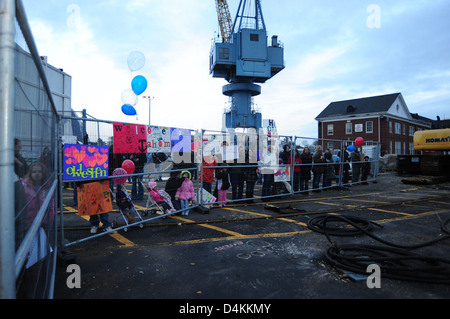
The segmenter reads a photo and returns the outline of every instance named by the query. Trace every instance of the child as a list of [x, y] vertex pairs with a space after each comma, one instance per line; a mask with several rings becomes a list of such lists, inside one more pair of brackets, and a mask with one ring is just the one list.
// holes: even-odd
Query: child
[[362, 165], [362, 176], [361, 180], [363, 183], [361, 184], [367, 184], [367, 178], [370, 172], [371, 168], [371, 164], [368, 156], [365, 156], [364, 159], [364, 161]]
[[134, 217], [132, 216], [133, 206], [131, 198], [130, 198], [126, 189], [125, 186], [119, 185], [117, 185], [116, 201], [118, 206], [125, 215], [127, 219], [130, 224], [134, 222]]
[[[49, 189], [49, 185], [47, 182], [48, 176], [46, 167], [41, 162], [34, 162], [29, 168], [23, 179], [21, 179], [26, 197], [27, 207], [25, 210], [28, 213], [27, 218], [27, 222], [30, 227], [41, 207], [41, 205], [45, 200]], [[53, 198], [52, 201], [42, 223], [45, 229], [51, 223], [55, 215], [54, 202]]]
[[147, 189], [149, 193], [158, 205], [160, 205], [163, 207], [167, 214], [172, 212], [175, 211], [175, 210], [172, 204], [170, 196], [166, 191], [162, 190], [158, 190], [157, 185], [157, 183], [153, 180], [152, 180], [148, 183], [148, 187]]
[[195, 201], [195, 197], [194, 188], [193, 184], [191, 180], [191, 173], [188, 171], [182, 171], [180, 175], [180, 176], [183, 181], [181, 187], [177, 190], [175, 198], [180, 200], [182, 212], [182, 215], [188, 215], [190, 210], [189, 209], [189, 200]]
[[230, 179], [230, 175], [228, 169], [225, 167], [221, 167], [216, 171], [216, 175], [218, 192], [218, 197], [219, 207], [223, 207], [226, 205], [227, 197], [227, 191], [229, 188], [231, 184]]

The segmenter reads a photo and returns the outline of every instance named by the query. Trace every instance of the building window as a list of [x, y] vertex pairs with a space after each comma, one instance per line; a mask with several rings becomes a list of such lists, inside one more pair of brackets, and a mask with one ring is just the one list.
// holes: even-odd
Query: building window
[[329, 150], [333, 150], [334, 148], [334, 142], [327, 142], [327, 147]]
[[414, 143], [410, 142], [409, 145], [409, 151], [410, 155], [413, 155], [414, 153]]
[[406, 124], [403, 123], [402, 126], [403, 130], [402, 131], [403, 135], [406, 135]]
[[389, 133], [392, 133], [392, 123], [393, 122], [389, 121]]
[[409, 136], [414, 136], [414, 126], [409, 126]]
[[347, 122], [345, 128], [346, 130], [346, 134], [352, 134], [352, 123], [350, 122], [348, 124]]
[[373, 144], [374, 146], [373, 141], [365, 141], [365, 145], [368, 146], [373, 146]]
[[224, 60], [229, 60], [229, 48], [220, 48], [220, 46], [218, 51], [219, 55], [219, 59]]
[[250, 34], [250, 41], [255, 42], [259, 42], [259, 34]]
[[327, 127], [327, 131], [328, 135], [334, 135], [334, 125], [332, 124], [328, 124]]
[[401, 154], [401, 142], [399, 141], [395, 141], [395, 154]]
[[367, 121], [366, 124], [366, 133], [373, 133], [373, 121]]
[[395, 122], [395, 134], [401, 134], [401, 123], [399, 123]]

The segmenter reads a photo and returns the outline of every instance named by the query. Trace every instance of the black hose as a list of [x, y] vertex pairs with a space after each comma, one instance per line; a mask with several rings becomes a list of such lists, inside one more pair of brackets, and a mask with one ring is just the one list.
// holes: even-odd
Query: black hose
[[351, 272], [368, 275], [367, 270], [368, 265], [373, 264], [377, 264], [380, 268], [381, 278], [386, 278], [411, 281], [429, 283], [450, 284], [450, 260], [444, 258], [424, 256], [413, 253], [407, 250], [389, 247], [361, 245], [343, 245], [339, 247], [335, 246], [330, 247], [326, 253], [326, 257], [334, 266]]
[[[329, 239], [329, 235], [340, 236], [353, 236], [358, 235], [363, 233], [367, 233], [372, 230], [374, 225], [381, 227], [383, 227], [373, 222], [361, 218], [349, 216], [341, 215], [320, 215], [310, 219], [307, 224], [308, 228], [314, 231], [325, 234]], [[332, 225], [328, 223], [334, 223]], [[352, 228], [348, 226], [354, 226]]]
[[[370, 232], [374, 225], [381, 227], [380, 225], [360, 218], [347, 216], [333, 215], [322, 215], [312, 218], [308, 223], [308, 227], [313, 230], [324, 234], [333, 246], [328, 249], [326, 253], [326, 258], [334, 265], [339, 268], [353, 272], [367, 275], [367, 266], [370, 264], [377, 264], [380, 268], [381, 276], [387, 278], [438, 284], [450, 284], [450, 259], [420, 255], [409, 251], [411, 250], [431, 245], [450, 238], [450, 232], [447, 227], [450, 222], [450, 218], [442, 223], [441, 229], [446, 235], [442, 235], [430, 241], [413, 245], [402, 245], [384, 240], [376, 236]], [[363, 233], [380, 242], [388, 246], [354, 245], [339, 245], [331, 240], [330, 236], [345, 236], [362, 234]], [[333, 223], [340, 222], [342, 227], [329, 226], [329, 222]], [[352, 230], [349, 226], [356, 228]]]
[[[381, 228], [382, 226], [378, 224], [361, 218], [342, 215], [321, 215], [315, 217], [308, 221], [308, 227], [318, 232], [324, 233], [329, 241], [332, 243], [330, 235], [341, 236], [349, 236], [361, 234], [363, 233], [384, 244], [398, 248], [411, 249], [415, 249], [431, 245], [440, 241], [450, 238], [450, 235], [442, 236], [436, 238], [430, 241], [414, 245], [404, 245], [398, 244], [381, 239], [370, 232], [374, 225], [375, 225]], [[347, 228], [338, 228], [326, 225], [330, 222], [334, 222], [339, 221], [345, 224]], [[449, 233], [444, 227], [450, 220], [449, 218], [442, 226], [443, 231]], [[352, 226], [357, 229], [349, 229], [348, 225]]]

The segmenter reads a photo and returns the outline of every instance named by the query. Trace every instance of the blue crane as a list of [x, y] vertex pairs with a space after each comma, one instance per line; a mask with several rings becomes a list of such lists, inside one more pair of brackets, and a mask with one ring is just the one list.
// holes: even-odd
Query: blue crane
[[223, 87], [223, 94], [231, 98], [231, 109], [225, 112], [225, 127], [230, 128], [262, 128], [262, 115], [252, 108], [252, 98], [261, 94], [261, 86], [255, 83], [264, 83], [284, 69], [284, 49], [280, 44], [276, 35], [272, 36], [270, 46], [268, 46], [267, 32], [262, 12], [260, 0], [240, 0], [239, 6], [233, 26], [230, 17], [226, 0], [216, 0], [216, 5], [222, 38], [221, 42], [215, 41], [210, 53], [210, 72], [214, 78], [223, 78], [229, 83]]

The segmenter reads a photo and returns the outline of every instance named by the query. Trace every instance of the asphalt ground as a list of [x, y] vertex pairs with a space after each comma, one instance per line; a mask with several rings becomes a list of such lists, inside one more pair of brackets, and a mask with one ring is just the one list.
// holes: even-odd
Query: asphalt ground
[[[257, 300], [263, 303], [279, 300], [327, 299], [445, 299], [450, 297], [450, 285], [442, 281], [432, 282], [379, 277], [380, 287], [368, 288], [368, 276], [342, 270], [325, 257], [326, 251], [336, 243], [339, 247], [346, 244], [359, 245], [365, 244], [389, 246], [365, 233], [349, 236], [331, 236], [330, 240], [323, 234], [308, 228], [307, 222], [317, 216], [353, 216], [377, 223], [370, 233], [390, 243], [401, 245], [416, 245], [447, 236], [441, 228], [443, 222], [450, 217], [450, 182], [433, 185], [405, 184], [397, 173], [381, 173], [376, 183], [360, 184], [344, 189], [332, 189], [314, 193], [276, 198], [265, 204], [258, 199], [253, 203], [231, 203], [223, 208], [213, 207], [208, 214], [194, 209], [187, 217], [178, 215], [153, 219], [139, 227], [90, 237], [88, 221], [75, 214], [77, 208], [72, 206], [71, 188], [65, 189], [64, 204], [64, 216], [67, 226], [64, 233], [68, 246], [57, 268], [54, 299], [130, 299], [176, 300], [169, 305], [162, 303], [169, 312], [179, 313], [186, 301], [197, 302], [215, 300], [221, 304], [215, 311], [224, 313], [225, 301], [241, 302], [248, 300]], [[435, 243], [414, 249], [413, 252], [427, 257], [449, 258], [450, 240], [440, 240]], [[78, 264], [81, 273], [80, 288], [69, 288], [67, 283], [71, 273], [67, 269], [68, 264]], [[118, 221], [117, 226], [124, 226], [120, 213], [110, 213], [110, 219]], [[145, 201], [134, 201], [138, 210], [145, 209]], [[260, 184], [255, 193], [260, 194]], [[149, 215], [145, 218], [153, 218], [157, 215]]]

